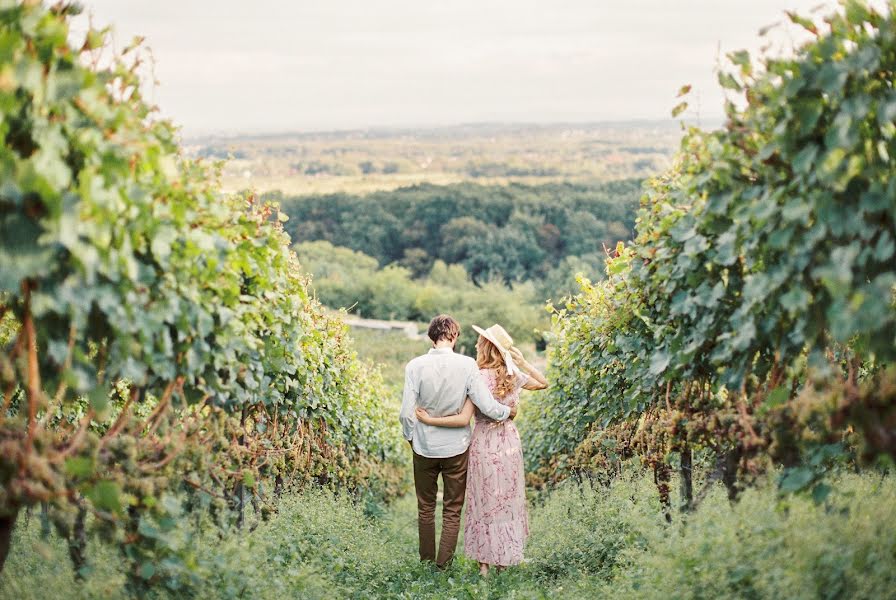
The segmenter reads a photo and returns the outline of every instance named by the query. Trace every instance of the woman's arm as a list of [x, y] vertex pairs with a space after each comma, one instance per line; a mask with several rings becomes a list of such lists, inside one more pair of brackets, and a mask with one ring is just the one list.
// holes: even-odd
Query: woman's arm
[[472, 402], [469, 397], [465, 401], [460, 413], [441, 417], [434, 417], [429, 415], [423, 408], [417, 407], [415, 411], [418, 420], [424, 424], [437, 426], [458, 428], [468, 426], [474, 411], [474, 407]]
[[532, 390], [542, 390], [548, 388], [548, 381], [541, 372], [526, 361], [520, 350], [515, 347], [511, 347], [510, 352], [515, 362], [528, 376], [528, 381], [523, 385], [523, 389]]
[[438, 417], [430, 416], [423, 408], [417, 407], [415, 412], [418, 420], [424, 424], [444, 427], [459, 428], [468, 426], [475, 410], [472, 401], [467, 397], [460, 413], [453, 415]]

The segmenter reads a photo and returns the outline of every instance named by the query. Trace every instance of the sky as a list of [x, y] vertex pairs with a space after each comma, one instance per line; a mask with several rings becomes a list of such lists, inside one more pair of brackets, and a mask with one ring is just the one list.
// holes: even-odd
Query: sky
[[[151, 99], [189, 135], [267, 133], [386, 127], [417, 127], [479, 122], [586, 122], [668, 118], [680, 86], [693, 84], [689, 117], [711, 120], [721, 117], [723, 96], [716, 82], [716, 70], [725, 53], [743, 48], [755, 51], [768, 40], [758, 37], [759, 28], [785, 20], [784, 10], [808, 11], [819, 4], [833, 8], [833, 0], [434, 0], [82, 0], [96, 26], [113, 25], [116, 46], [125, 47], [135, 35], [143, 35], [154, 56], [157, 84], [151, 91]], [[792, 47], [791, 33], [780, 27], [771, 36], [778, 51]]]

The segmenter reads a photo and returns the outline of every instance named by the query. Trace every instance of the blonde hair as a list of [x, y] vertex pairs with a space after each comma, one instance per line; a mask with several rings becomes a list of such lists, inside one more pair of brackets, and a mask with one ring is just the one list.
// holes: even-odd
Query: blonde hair
[[493, 369], [496, 374], [496, 388], [495, 393], [498, 398], [504, 398], [515, 390], [514, 378], [508, 374], [503, 356], [497, 346], [481, 335], [476, 343], [477, 357], [477, 364], [480, 369]]

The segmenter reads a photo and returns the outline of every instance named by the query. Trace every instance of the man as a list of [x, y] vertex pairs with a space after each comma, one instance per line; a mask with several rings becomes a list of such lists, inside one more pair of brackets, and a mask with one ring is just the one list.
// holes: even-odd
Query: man
[[[500, 404], [493, 397], [480, 375], [475, 359], [453, 352], [460, 330], [458, 322], [448, 315], [438, 315], [430, 322], [428, 334], [433, 346], [429, 352], [410, 361], [406, 367], [405, 382], [400, 418], [404, 436], [412, 446], [415, 487], [418, 504], [419, 552], [422, 561], [434, 561], [441, 570], [451, 562], [455, 551], [466, 487], [468, 455], [471, 427], [449, 428], [424, 425], [415, 418], [415, 409], [418, 405], [435, 417], [460, 413], [467, 396], [488, 417], [499, 421], [515, 417], [516, 410]], [[443, 526], [437, 557], [435, 547], [435, 515], [438, 475], [443, 479]]]

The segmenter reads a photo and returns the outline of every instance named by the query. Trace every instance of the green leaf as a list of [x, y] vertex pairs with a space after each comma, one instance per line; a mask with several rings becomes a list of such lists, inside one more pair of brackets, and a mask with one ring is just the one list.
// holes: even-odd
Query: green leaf
[[820, 68], [816, 79], [816, 83], [821, 90], [829, 94], [839, 94], [843, 88], [849, 76], [849, 71], [837, 64], [827, 63]]
[[750, 343], [754, 340], [756, 333], [756, 327], [752, 321], [748, 321], [733, 333], [734, 334], [731, 339], [733, 347], [738, 350], [744, 350], [749, 347]]
[[781, 305], [789, 314], [794, 315], [805, 309], [808, 305], [810, 298], [809, 294], [801, 287], [794, 286], [781, 296]]
[[785, 11], [786, 14], [791, 21], [817, 36], [819, 33], [817, 28], [813, 21], [807, 18], [801, 16], [797, 13], [793, 11]]
[[793, 162], [794, 170], [798, 173], [808, 174], [812, 171], [815, 159], [818, 154], [819, 149], [817, 145], [813, 144], [810, 144], [805, 147], [794, 157]]
[[896, 245], [893, 236], [885, 230], [882, 230], [879, 238], [874, 248], [874, 258], [878, 261], [883, 262], [889, 260], [893, 255], [896, 250]]
[[120, 494], [121, 494], [118, 484], [112, 481], [101, 481], [96, 484], [88, 491], [87, 496], [98, 509], [114, 513], [120, 513], [122, 509]]
[[789, 399], [789, 390], [787, 386], [782, 385], [777, 387], [770, 392], [764, 403], [765, 406], [769, 408], [774, 408], [782, 405]]
[[824, 502], [830, 494], [832, 490], [832, 487], [824, 483], [818, 483], [813, 487], [812, 492], [812, 499], [815, 504], [820, 504]]
[[181, 515], [183, 511], [183, 508], [178, 498], [170, 494], [166, 494], [162, 498], [160, 504], [165, 510], [167, 514], [173, 517], [177, 517]]
[[171, 246], [178, 236], [177, 230], [171, 227], [163, 227], [154, 233], [151, 245], [151, 250], [153, 255], [160, 264], [164, 266], [168, 266], [168, 260], [171, 254]]
[[134, 50], [142, 44], [145, 40], [145, 36], [136, 36], [132, 38], [131, 43], [123, 49], [122, 54], [123, 56], [130, 52]]
[[156, 539], [160, 537], [161, 533], [157, 527], [146, 517], [142, 517], [139, 522], [137, 531], [141, 535], [147, 538]]
[[65, 472], [71, 477], [75, 479], [84, 479], [89, 477], [93, 474], [95, 467], [93, 457], [79, 456], [67, 458], [65, 464]]
[[54, 263], [55, 249], [38, 242], [44, 233], [43, 228], [31, 219], [19, 214], [0, 215], [0, 274], [0, 292], [5, 291], [19, 293], [22, 279], [31, 278], [38, 279], [49, 274]]
[[706, 237], [698, 234], [687, 240], [684, 247], [684, 253], [688, 255], [696, 255], [705, 251], [710, 247], [709, 242]]
[[728, 54], [728, 57], [734, 65], [739, 66], [743, 75], [750, 75], [752, 71], [752, 64], [751, 64], [749, 52], [745, 50], [740, 50]]
[[657, 376], [665, 371], [671, 360], [671, 356], [668, 352], [662, 351], [657, 351], [652, 355], [649, 370], [652, 375]]
[[692, 238], [697, 234], [697, 230], [693, 223], [687, 219], [680, 219], [670, 230], [669, 232], [673, 240], [677, 242], [684, 242]]
[[891, 92], [888, 98], [880, 103], [877, 114], [878, 125], [882, 127], [886, 125], [896, 122], [896, 92]]
[[146, 561], [141, 564], [139, 571], [139, 575], [142, 579], [147, 580], [151, 579], [156, 573], [156, 568], [154, 564], [150, 561]]
[[89, 391], [88, 396], [90, 404], [97, 414], [103, 414], [108, 407], [109, 403], [109, 397], [110, 391], [108, 386], [103, 385], [94, 387]]
[[731, 74], [723, 72], [719, 72], [718, 77], [718, 82], [724, 89], [728, 89], [739, 92], [742, 91], [742, 86]]
[[736, 231], [730, 230], [724, 233], [717, 238], [715, 247], [716, 255], [716, 261], [723, 266], [729, 266], [733, 264], [737, 261], [738, 257], [736, 246]]
[[92, 29], [88, 31], [83, 48], [85, 50], [91, 50], [101, 48], [105, 42], [105, 30], [96, 30]]
[[804, 467], [799, 467], [788, 469], [783, 475], [779, 482], [779, 490], [783, 493], [791, 493], [804, 490], [814, 479], [814, 474], [812, 470]]
[[688, 108], [688, 102], [682, 102], [673, 107], [670, 115], [674, 118], [679, 116], [682, 113]]

